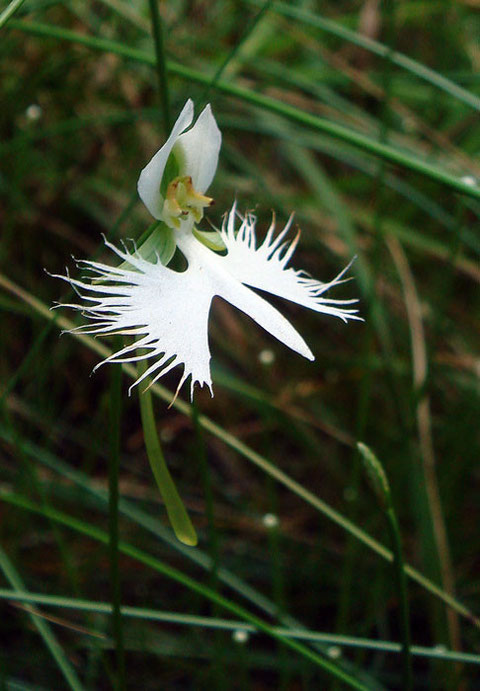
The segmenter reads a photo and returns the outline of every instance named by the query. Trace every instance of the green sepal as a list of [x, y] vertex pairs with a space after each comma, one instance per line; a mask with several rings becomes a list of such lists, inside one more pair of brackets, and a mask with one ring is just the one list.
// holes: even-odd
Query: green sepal
[[197, 240], [198, 240], [207, 247], [212, 250], [219, 252], [224, 251], [226, 247], [222, 239], [220, 232], [215, 230], [213, 231], [202, 231], [194, 227], [193, 229], [193, 233]]
[[173, 229], [169, 227], [164, 223], [160, 221], [145, 242], [138, 248], [138, 252], [142, 258], [148, 261], [153, 261], [158, 256], [162, 265], [166, 266], [170, 261], [175, 253], [176, 243]]
[[[174, 231], [163, 222], [161, 221], [153, 224], [146, 230], [140, 238], [138, 243], [137, 252], [145, 261], [155, 261], [158, 256], [162, 265], [166, 266], [170, 261], [175, 253], [176, 245]], [[127, 260], [121, 264], [119, 268], [128, 270], [134, 268]]]

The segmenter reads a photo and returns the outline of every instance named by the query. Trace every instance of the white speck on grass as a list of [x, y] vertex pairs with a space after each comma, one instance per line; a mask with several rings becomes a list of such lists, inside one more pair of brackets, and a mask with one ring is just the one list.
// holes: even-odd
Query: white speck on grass
[[233, 631], [232, 638], [236, 643], [243, 644], [247, 643], [249, 639], [249, 635], [248, 631], [241, 629], [237, 629]]
[[276, 515], [271, 513], [267, 513], [262, 517], [262, 521], [264, 526], [269, 529], [273, 529], [278, 527], [279, 523], [279, 519]]
[[436, 644], [438, 645], [434, 646], [433, 651], [437, 654], [442, 654], [446, 652], [447, 651], [447, 647], [445, 645], [441, 644]]
[[37, 104], [31, 104], [26, 108], [25, 114], [28, 120], [32, 121], [36, 121], [40, 119], [43, 113], [42, 107]]
[[330, 646], [327, 651], [328, 656], [332, 659], [336, 659], [340, 658], [342, 654], [342, 649], [338, 646]]

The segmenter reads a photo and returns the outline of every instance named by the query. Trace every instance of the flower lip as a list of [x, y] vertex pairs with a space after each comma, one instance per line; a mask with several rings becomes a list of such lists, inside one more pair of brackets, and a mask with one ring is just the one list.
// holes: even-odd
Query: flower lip
[[168, 224], [168, 216], [164, 218], [164, 206], [165, 200], [160, 190], [168, 159], [172, 153], [175, 158], [178, 166], [177, 175], [191, 177], [194, 188], [199, 194], [203, 194], [212, 182], [217, 166], [221, 140], [221, 135], [209, 104], [202, 112], [193, 127], [187, 131], [192, 123], [194, 106], [193, 101], [189, 99], [182, 110], [166, 142], [145, 167], [141, 172], [138, 182], [138, 194], [152, 215], [159, 220], [163, 220]]
[[[189, 378], [191, 398], [196, 384], [212, 389], [208, 327], [210, 309], [213, 298], [219, 297], [243, 312], [280, 342], [309, 360], [315, 359], [312, 351], [287, 318], [264, 297], [257, 294], [256, 290], [285, 299], [316, 312], [334, 316], [344, 321], [361, 320], [355, 307], [356, 299], [338, 299], [325, 296], [328, 290], [342, 284], [349, 265], [332, 280], [324, 283], [288, 266], [299, 238], [288, 239], [291, 221], [277, 234], [274, 219], [263, 240], [258, 242], [256, 236], [256, 219], [251, 213], [240, 217], [234, 204], [220, 231], [227, 254], [220, 255], [208, 249], [183, 225], [178, 232], [178, 246], [187, 261], [187, 269], [181, 273], [164, 266], [158, 258], [154, 261], [147, 260], [137, 251], [120, 250], [106, 240], [107, 247], [123, 261], [116, 267], [89, 260], [79, 262], [86, 274], [80, 280], [58, 275], [75, 289], [82, 303], [63, 305], [81, 311], [89, 321], [73, 330], [83, 334], [135, 336], [134, 340], [110, 355], [102, 362], [130, 363], [148, 359], [149, 367], [135, 382], [134, 387], [148, 377], [154, 382], [178, 365], [184, 367], [178, 389]], [[236, 229], [238, 217], [242, 221]]]

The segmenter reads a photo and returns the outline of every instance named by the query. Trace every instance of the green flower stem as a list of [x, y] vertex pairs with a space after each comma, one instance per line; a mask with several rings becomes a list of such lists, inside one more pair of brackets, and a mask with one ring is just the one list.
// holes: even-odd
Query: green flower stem
[[400, 626], [402, 634], [403, 680], [402, 690], [407, 691], [413, 691], [413, 682], [409, 610], [406, 581], [405, 568], [399, 527], [392, 499], [389, 482], [382, 464], [368, 446], [359, 442], [357, 448], [361, 456], [367, 476], [374, 494], [386, 518], [393, 555], [393, 570], [397, 592], [400, 602]]
[[158, 79], [160, 96], [164, 121], [164, 133], [167, 137], [171, 130], [170, 111], [170, 104], [167, 74], [163, 37], [163, 31], [162, 22], [159, 11], [158, 0], [149, 0], [152, 30], [155, 45], [156, 63], [156, 67]]
[[[470, 185], [458, 176], [417, 157], [408, 151], [380, 142], [366, 135], [339, 124], [300, 110], [295, 107], [272, 98], [237, 85], [219, 80], [215, 85], [215, 89], [268, 111], [282, 116], [294, 122], [350, 144], [369, 154], [376, 156], [386, 161], [423, 175], [456, 191], [480, 200], [480, 187]], [[149, 53], [109, 40], [79, 34], [73, 31], [46, 24], [13, 19], [9, 23], [9, 27], [35, 35], [63, 40], [83, 45], [92, 49], [121, 55], [134, 61], [152, 66], [156, 65], [156, 58]], [[166, 67], [173, 74], [190, 81], [209, 86], [212, 78], [204, 73], [168, 60]]]
[[[157, 431], [155, 422], [152, 397], [150, 389], [139, 392], [140, 409], [146, 448], [148, 457], [152, 471], [165, 504], [170, 523], [179, 541], [186, 545], [193, 546], [197, 545], [198, 541], [197, 535], [174, 483], [166, 464]], [[138, 372], [140, 377], [145, 371], [147, 366], [145, 361], [140, 361], [138, 365]]]
[[397, 592], [400, 600], [400, 620], [402, 635], [403, 675], [403, 684], [402, 688], [406, 691], [413, 691], [413, 685], [412, 660], [411, 649], [411, 640], [409, 618], [409, 609], [407, 593], [407, 589], [400, 533], [395, 511], [392, 504], [385, 512], [394, 559], [393, 566], [396, 583]]
[[122, 369], [117, 365], [113, 365], [111, 375], [110, 406], [110, 423], [109, 427], [110, 439], [109, 488], [109, 537], [110, 571], [113, 620], [113, 633], [115, 645], [117, 678], [115, 687], [120, 691], [126, 691], [126, 678], [122, 620], [121, 609], [121, 595], [119, 565], [119, 488], [118, 484], [120, 457], [121, 402], [121, 389]]
[[[202, 427], [199, 423], [199, 413], [196, 405], [192, 402], [191, 417], [196, 440], [195, 451], [196, 459], [200, 467], [205, 498], [208, 535], [208, 552], [210, 559], [209, 582], [210, 588], [218, 594], [221, 590], [219, 583], [219, 534], [215, 523], [214, 506], [214, 500], [210, 467], [208, 462], [206, 446]], [[228, 665], [224, 661], [224, 637], [220, 636], [217, 631], [213, 634], [213, 678], [215, 683], [211, 685], [219, 689], [225, 689], [229, 687], [227, 676]], [[212, 613], [214, 617], [219, 616], [219, 607], [217, 603], [212, 603]]]

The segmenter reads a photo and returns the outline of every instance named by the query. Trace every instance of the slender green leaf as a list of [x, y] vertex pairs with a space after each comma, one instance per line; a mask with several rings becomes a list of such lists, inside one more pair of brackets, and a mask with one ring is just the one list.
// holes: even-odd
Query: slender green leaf
[[[412, 170], [467, 196], [480, 199], [480, 188], [465, 181], [462, 175], [454, 175], [409, 152], [380, 142], [368, 136], [341, 125], [300, 110], [295, 107], [242, 87], [219, 80], [214, 86], [217, 90], [259, 107], [278, 114], [301, 125], [324, 133], [355, 146], [367, 153], [378, 157], [390, 163]], [[79, 44], [103, 52], [111, 52], [144, 64], [155, 65], [155, 58], [150, 54], [110, 40], [82, 35], [75, 32], [50, 25], [19, 20], [11, 20], [10, 27], [35, 35], [59, 39]], [[188, 80], [205, 85], [210, 85], [210, 77], [198, 71], [170, 61], [167, 66], [169, 71]]]

